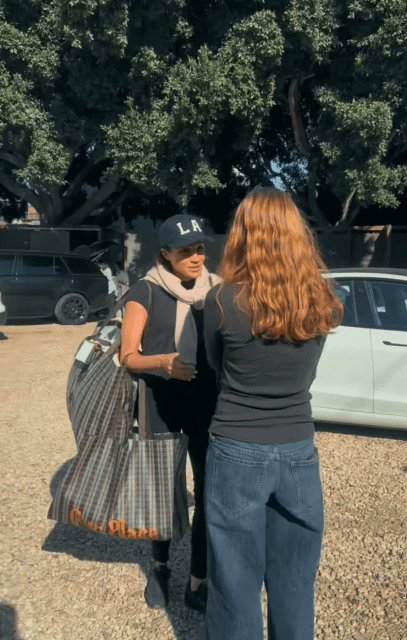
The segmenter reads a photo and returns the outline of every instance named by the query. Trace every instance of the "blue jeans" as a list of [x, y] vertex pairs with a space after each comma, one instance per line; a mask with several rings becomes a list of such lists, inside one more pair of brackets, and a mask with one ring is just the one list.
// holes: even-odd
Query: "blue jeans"
[[206, 640], [263, 640], [260, 592], [264, 580], [268, 598], [268, 640], [314, 640], [314, 584], [320, 556], [324, 523], [322, 490], [319, 469], [318, 453], [311, 438], [293, 443], [274, 445], [254, 444], [211, 435], [206, 464], [205, 493], [205, 506], [208, 546], [208, 602], [202, 638]]

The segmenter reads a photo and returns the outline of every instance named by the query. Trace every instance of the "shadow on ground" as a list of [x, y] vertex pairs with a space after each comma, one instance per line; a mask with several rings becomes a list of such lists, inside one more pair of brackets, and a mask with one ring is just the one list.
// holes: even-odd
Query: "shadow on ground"
[[[81, 560], [111, 563], [121, 563], [138, 564], [146, 578], [150, 575], [153, 569], [153, 562], [150, 542], [144, 541], [125, 540], [95, 533], [87, 529], [67, 524], [56, 523], [46, 538], [42, 546], [42, 550], [55, 553], [65, 553]], [[191, 633], [191, 629], [196, 630], [197, 639], [203, 623], [203, 615], [187, 608], [184, 603], [184, 596], [185, 586], [189, 577], [189, 567], [191, 551], [191, 535], [189, 530], [183, 540], [176, 544], [172, 544], [170, 548], [170, 561], [172, 568], [170, 583], [170, 603], [166, 612], [173, 629], [174, 637], [178, 640], [195, 640], [195, 635]], [[67, 472], [74, 457], [64, 462], [51, 479], [50, 488], [51, 496], [54, 497], [60, 483]], [[191, 506], [195, 503], [192, 494], [188, 491], [188, 505]], [[6, 640], [15, 640], [13, 636]]]
[[17, 630], [17, 617], [16, 610], [10, 605], [4, 602], [0, 602], [0, 640], [22, 640]]
[[51, 317], [49, 318], [18, 318], [8, 319], [5, 327], [6, 328], [9, 326], [22, 326], [26, 325], [30, 326], [41, 325], [48, 325], [57, 324], [57, 318]]
[[8, 338], [8, 336], [7, 336], [2, 332], [0, 330], [0, 341], [5, 340], [9, 339]]

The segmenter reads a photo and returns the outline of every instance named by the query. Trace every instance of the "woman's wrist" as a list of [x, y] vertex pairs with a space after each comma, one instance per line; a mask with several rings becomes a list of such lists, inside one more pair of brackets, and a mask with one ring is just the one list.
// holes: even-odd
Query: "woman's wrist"
[[130, 370], [137, 372], [141, 372], [146, 371], [159, 369], [164, 371], [164, 361], [162, 355], [157, 355], [145, 356], [139, 353], [133, 352], [125, 355], [122, 361], [122, 366], [126, 367]]
[[129, 368], [128, 363], [128, 358], [134, 353], [127, 353], [122, 360], [122, 363], [121, 363], [123, 367]]

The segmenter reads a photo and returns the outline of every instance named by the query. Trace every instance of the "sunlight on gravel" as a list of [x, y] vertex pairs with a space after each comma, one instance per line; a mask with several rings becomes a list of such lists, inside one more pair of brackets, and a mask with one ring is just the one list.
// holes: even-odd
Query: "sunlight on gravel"
[[[0, 567], [0, 640], [195, 640], [203, 621], [203, 615], [186, 608], [183, 601], [189, 567], [190, 535], [171, 549], [171, 602], [167, 612], [150, 610], [145, 604], [143, 594], [146, 578], [152, 567], [149, 543], [112, 539], [70, 526], [56, 524], [46, 519], [51, 496], [75, 449], [65, 405], [65, 386], [74, 351], [83, 337], [90, 334], [94, 326], [68, 327], [51, 324], [1, 326], [3, 337], [0, 342], [1, 375], [0, 381], [1, 431], [0, 467], [2, 471]], [[324, 491], [326, 523], [323, 549], [316, 587], [316, 640], [407, 640], [407, 574], [406, 570], [407, 528], [407, 432], [355, 429], [329, 430], [322, 425], [315, 435], [319, 451]], [[192, 493], [192, 475], [188, 469], [188, 488]], [[261, 591], [262, 605], [266, 612], [266, 594]]]

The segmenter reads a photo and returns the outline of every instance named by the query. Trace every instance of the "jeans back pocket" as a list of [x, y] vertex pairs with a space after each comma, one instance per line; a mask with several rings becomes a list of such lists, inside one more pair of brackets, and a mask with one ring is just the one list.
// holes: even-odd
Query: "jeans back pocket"
[[322, 501], [322, 488], [319, 467], [319, 460], [317, 450], [309, 459], [298, 461], [293, 461], [290, 463], [296, 489], [298, 506], [307, 509], [313, 509], [316, 505]]
[[228, 512], [237, 512], [248, 508], [254, 505], [257, 499], [267, 466], [268, 461], [252, 460], [248, 459], [240, 455], [226, 453], [215, 450], [213, 453], [214, 457], [213, 462], [213, 470], [211, 488], [212, 497]]

